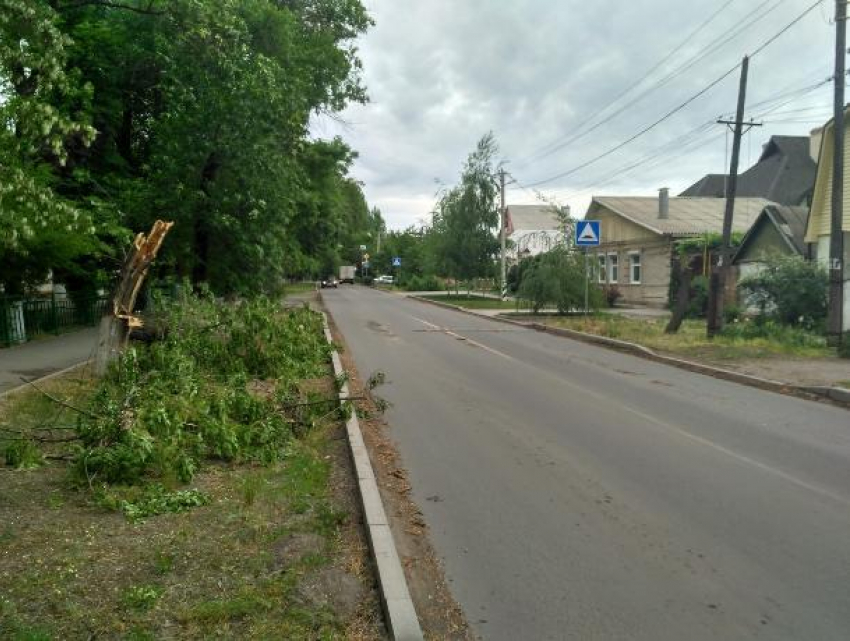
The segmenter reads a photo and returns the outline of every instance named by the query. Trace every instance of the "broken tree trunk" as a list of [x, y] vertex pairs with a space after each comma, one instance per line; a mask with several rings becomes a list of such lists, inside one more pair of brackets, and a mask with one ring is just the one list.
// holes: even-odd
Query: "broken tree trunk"
[[111, 312], [101, 320], [95, 363], [95, 373], [101, 377], [106, 371], [108, 364], [125, 348], [131, 328], [142, 326], [141, 320], [133, 315], [133, 311], [137, 297], [151, 264], [155, 258], [168, 232], [174, 223], [157, 220], [152, 227], [150, 234], [139, 233], [135, 238], [131, 252], [127, 256], [123, 264], [113, 298]]

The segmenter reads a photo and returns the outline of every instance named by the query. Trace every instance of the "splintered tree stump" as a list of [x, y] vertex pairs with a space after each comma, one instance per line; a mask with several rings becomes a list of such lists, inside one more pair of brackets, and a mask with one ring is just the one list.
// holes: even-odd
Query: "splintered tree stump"
[[149, 268], [156, 256], [168, 232], [174, 223], [157, 220], [147, 236], [143, 233], [139, 233], [134, 240], [132, 250], [124, 260], [113, 298], [110, 312], [101, 320], [95, 362], [95, 370], [98, 377], [105, 373], [109, 363], [125, 348], [131, 328], [142, 327], [142, 321], [132, 314], [138, 294], [143, 284]]

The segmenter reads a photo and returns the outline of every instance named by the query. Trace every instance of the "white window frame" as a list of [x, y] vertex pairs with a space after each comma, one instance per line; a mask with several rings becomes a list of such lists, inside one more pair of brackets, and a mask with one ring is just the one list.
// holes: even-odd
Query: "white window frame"
[[597, 279], [598, 283], [603, 284], [606, 282], [607, 272], [608, 267], [607, 258], [606, 254], [596, 254], [597, 266]]
[[[631, 251], [628, 253], [629, 263], [629, 283], [639, 285], [642, 281], [642, 277], [643, 273], [642, 268], [642, 256], [640, 251]], [[634, 270], [636, 266], [639, 271], [640, 277], [637, 279], [634, 278]]]
[[615, 252], [609, 252], [606, 259], [608, 274], [608, 278], [607, 282], [613, 284], [617, 284], [619, 275], [619, 255]]

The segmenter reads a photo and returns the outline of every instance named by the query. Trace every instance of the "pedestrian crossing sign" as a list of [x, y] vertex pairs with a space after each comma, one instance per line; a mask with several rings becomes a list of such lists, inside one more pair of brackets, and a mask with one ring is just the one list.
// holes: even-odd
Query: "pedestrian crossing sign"
[[581, 220], [576, 222], [576, 231], [575, 242], [576, 246], [584, 247], [593, 246], [597, 246], [601, 243], [600, 221], [596, 220]]

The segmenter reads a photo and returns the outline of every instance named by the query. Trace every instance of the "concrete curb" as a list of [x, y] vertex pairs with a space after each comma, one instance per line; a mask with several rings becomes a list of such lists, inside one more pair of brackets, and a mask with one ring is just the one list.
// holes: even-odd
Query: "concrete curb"
[[[346, 428], [350, 450], [355, 470], [369, 540], [377, 571], [382, 603], [391, 638], [400, 641], [420, 641], [424, 638], [409, 591], [400, 559], [395, 545], [387, 516], [380, 495], [378, 485], [362, 435], [356, 413], [352, 410], [346, 422]], [[345, 374], [338, 352], [334, 348], [332, 355], [334, 374], [338, 377]], [[325, 335], [329, 344], [333, 343], [326, 313], [322, 311]], [[345, 401], [350, 395], [347, 381], [339, 391], [340, 402]]]
[[416, 296], [409, 296], [410, 299], [461, 312], [466, 314], [523, 327], [541, 332], [569, 338], [629, 353], [636, 356], [689, 371], [773, 392], [811, 400], [826, 399], [845, 407], [850, 407], [850, 391], [835, 387], [801, 386], [767, 379], [660, 354], [644, 346], [626, 341], [590, 334], [574, 330], [549, 326], [541, 323], [520, 321], [496, 316], [489, 316], [476, 311]]
[[[63, 369], [33, 380], [29, 382], [36, 383], [40, 383], [69, 373], [76, 369], [86, 365], [91, 362], [91, 358]], [[26, 383], [0, 393], [0, 400], [19, 392], [30, 386]]]

